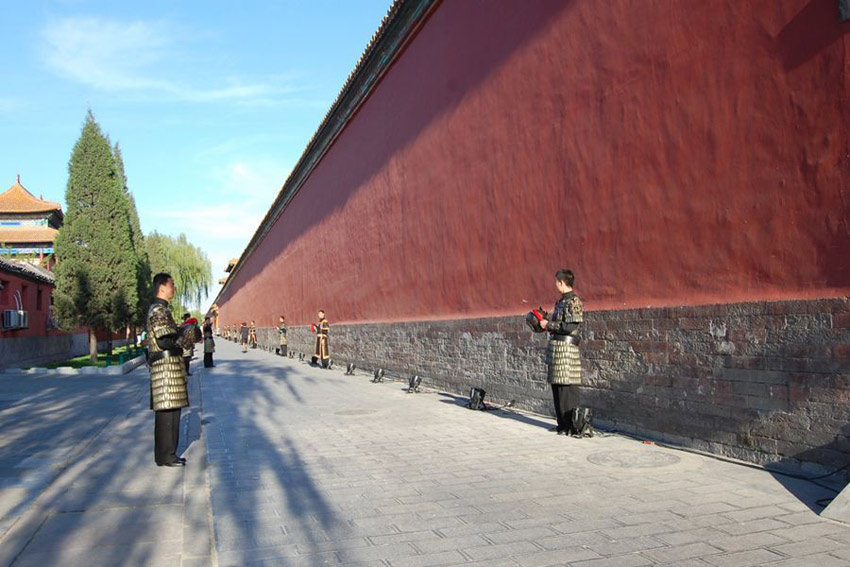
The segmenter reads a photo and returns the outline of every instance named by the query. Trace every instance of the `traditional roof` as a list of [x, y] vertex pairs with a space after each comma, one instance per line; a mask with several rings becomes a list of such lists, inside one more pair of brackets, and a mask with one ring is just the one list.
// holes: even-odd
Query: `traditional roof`
[[60, 218], [62, 215], [61, 204], [44, 200], [35, 197], [25, 188], [20, 184], [20, 176], [17, 176], [16, 182], [8, 189], [0, 195], [0, 213], [16, 213], [47, 212], [58, 211]]
[[5, 272], [39, 282], [50, 284], [55, 284], [55, 277], [53, 273], [33, 265], [27, 262], [13, 260], [8, 258], [4, 258], [0, 257], [0, 273]]
[[225, 272], [231, 272], [238, 262], [238, 258], [233, 258], [229, 260], [227, 267], [226, 266]]
[[25, 243], [54, 243], [58, 230], [45, 226], [12, 226], [10, 227], [0, 227], [0, 244]]

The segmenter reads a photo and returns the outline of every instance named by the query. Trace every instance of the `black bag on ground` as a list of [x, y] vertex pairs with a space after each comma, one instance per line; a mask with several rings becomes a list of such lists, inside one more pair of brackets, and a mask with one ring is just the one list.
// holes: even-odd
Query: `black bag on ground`
[[592, 421], [593, 413], [592, 408], [582, 407], [572, 409], [570, 418], [572, 425], [574, 437], [593, 437]]

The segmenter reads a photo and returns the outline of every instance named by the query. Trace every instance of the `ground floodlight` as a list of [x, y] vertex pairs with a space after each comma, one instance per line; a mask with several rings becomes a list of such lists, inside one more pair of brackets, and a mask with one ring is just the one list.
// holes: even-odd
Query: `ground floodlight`
[[355, 364], [353, 363], [349, 363], [346, 370], [345, 375], [353, 375], [356, 368]]
[[420, 386], [422, 381], [421, 377], [418, 375], [414, 375], [409, 381], [409, 385], [407, 393], [415, 392], [413, 393], [418, 392]]
[[466, 407], [470, 409], [481, 410], [486, 409], [486, 405], [484, 401], [486, 395], [486, 391], [480, 388], [472, 387], [469, 394], [469, 399], [466, 405]]
[[379, 383], [383, 382], [384, 375], [384, 371], [381, 367], [375, 370], [374, 376], [372, 382], [375, 383]]

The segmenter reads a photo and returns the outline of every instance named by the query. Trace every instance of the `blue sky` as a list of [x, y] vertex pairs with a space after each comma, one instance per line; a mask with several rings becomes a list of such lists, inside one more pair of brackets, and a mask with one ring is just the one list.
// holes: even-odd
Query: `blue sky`
[[64, 204], [68, 160], [89, 107], [104, 131], [121, 146], [130, 188], [135, 196], [144, 232], [183, 233], [206, 252], [213, 264], [213, 279], [217, 281], [228, 258], [239, 256], [389, 8], [392, 0], [167, 1], [123, 2], [92, 0], [3, 2], [4, 45], [0, 54], [0, 76], [4, 77], [0, 98], [0, 193], [14, 183], [16, 173], [32, 194]]

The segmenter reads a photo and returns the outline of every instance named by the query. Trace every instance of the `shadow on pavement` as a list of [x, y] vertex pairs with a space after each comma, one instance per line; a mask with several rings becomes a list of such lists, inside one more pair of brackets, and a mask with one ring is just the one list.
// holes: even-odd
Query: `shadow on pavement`
[[[169, 471], [157, 471], [152, 458], [152, 420], [148, 407], [148, 385], [146, 373], [137, 371], [124, 376], [96, 377], [27, 377], [10, 386], [3, 377], [0, 390], [31, 394], [0, 411], [0, 434], [3, 440], [0, 456], [6, 470], [27, 471], [29, 466], [38, 465], [53, 472], [45, 483], [29, 484], [25, 474], [21, 476], [21, 490], [33, 490], [32, 498], [3, 513], [5, 518], [21, 516], [4, 536], [2, 560], [17, 566], [88, 564], [149, 564], [170, 559], [179, 559], [182, 539], [182, 475]], [[16, 485], [6, 482], [3, 489], [17, 490]], [[152, 474], [138, 474], [149, 469]]]
[[[202, 377], [204, 430], [209, 462], [217, 547], [222, 565], [243, 565], [262, 560], [263, 555], [296, 554], [295, 546], [315, 551], [331, 539], [330, 533], [340, 526], [335, 513], [314, 481], [312, 467], [315, 461], [301, 452], [286, 432], [296, 424], [287, 421], [287, 405], [293, 401], [297, 404], [306, 403], [298, 390], [298, 383], [313, 384], [316, 378], [298, 374], [297, 370], [285, 366], [294, 361], [265, 356], [248, 358], [234, 345], [232, 349], [225, 346], [226, 356], [218, 355], [217, 368], [211, 372], [205, 370]], [[279, 516], [278, 527], [271, 531], [258, 527], [271, 515]], [[271, 416], [271, 421], [263, 421], [262, 416]], [[279, 388], [282, 381], [286, 389]]]
[[540, 427], [549, 430], [553, 425], [554, 421], [545, 421], [544, 419], [517, 412], [507, 407], [493, 406], [489, 404], [489, 410], [471, 410], [467, 408], [468, 397], [456, 395], [444, 392], [439, 392], [439, 395], [447, 399], [441, 399], [440, 402], [446, 404], [452, 404], [468, 411], [475, 411], [492, 416], [512, 420], [536, 427]]

